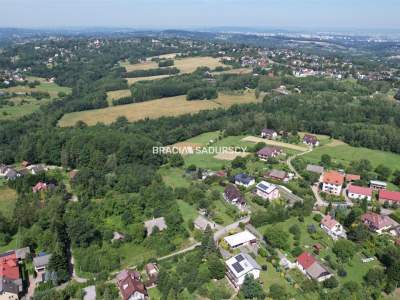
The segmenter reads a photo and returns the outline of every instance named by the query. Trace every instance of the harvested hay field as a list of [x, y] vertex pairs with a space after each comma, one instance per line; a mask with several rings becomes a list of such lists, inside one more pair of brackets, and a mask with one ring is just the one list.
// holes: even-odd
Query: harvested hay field
[[252, 69], [248, 68], [236, 68], [238, 69], [234, 69], [218, 72], [212, 72], [213, 75], [233, 74], [240, 74], [238, 75], [244, 74], [248, 74], [252, 72]]
[[[191, 73], [199, 67], [205, 67], [214, 68], [218, 66], [225, 66], [218, 58], [208, 57], [189, 57], [185, 58], [178, 58], [174, 59], [174, 67], [178, 68], [182, 73]], [[125, 68], [127, 72], [139, 70], [146, 70], [156, 68], [158, 68], [158, 63], [154, 61], [148, 61], [141, 63], [135, 64], [131, 64], [126, 61], [120, 63], [121, 66]]]
[[126, 78], [128, 85], [132, 85], [137, 82], [142, 81], [147, 81], [160, 79], [165, 78], [170, 76], [172, 75], [158, 75], [156, 76], [142, 77], [130, 78]]
[[242, 141], [246, 141], [250, 142], [257, 143], [261, 142], [271, 146], [276, 146], [284, 148], [292, 149], [298, 151], [304, 152], [308, 150], [308, 147], [305, 145], [296, 145], [282, 142], [271, 140], [269, 140], [253, 136], [248, 136], [244, 138], [243, 137]]
[[241, 95], [233, 95], [219, 94], [218, 98], [214, 100], [186, 101], [186, 95], [159, 99], [143, 102], [109, 107], [107, 108], [76, 112], [66, 114], [59, 122], [59, 126], [63, 127], [70, 126], [74, 126], [76, 122], [80, 120], [89, 125], [94, 125], [99, 122], [109, 124], [116, 120], [119, 116], [124, 116], [130, 121], [136, 121], [148, 118], [153, 119], [165, 116], [177, 116], [192, 113], [196, 113], [202, 110], [209, 110], [217, 108], [226, 108], [235, 104], [252, 103], [262, 101], [255, 98], [254, 92], [248, 92]]
[[179, 69], [182, 73], [191, 73], [195, 71], [198, 67], [205, 67], [214, 68], [220, 66], [225, 66], [218, 58], [208, 57], [187, 57], [189, 58], [175, 59], [175, 67]]
[[111, 91], [107, 92], [107, 100], [110, 106], [111, 104], [112, 106], [112, 101], [118, 99], [125, 97], [127, 97], [131, 96], [131, 91], [128, 89], [123, 89], [125, 90], [121, 90]]
[[235, 159], [235, 158], [239, 156], [241, 157], [245, 157], [249, 155], [251, 153], [245, 152], [228, 152], [229, 151], [225, 152], [219, 153], [213, 157], [216, 159], [221, 160], [226, 160], [231, 161]]

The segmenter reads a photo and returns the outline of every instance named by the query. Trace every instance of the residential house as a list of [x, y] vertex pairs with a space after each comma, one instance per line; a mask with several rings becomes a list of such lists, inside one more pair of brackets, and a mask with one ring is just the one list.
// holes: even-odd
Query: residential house
[[15, 300], [19, 299], [19, 295], [23, 290], [23, 282], [20, 274], [19, 263], [15, 251], [12, 251], [0, 254], [0, 300]]
[[243, 246], [251, 246], [256, 244], [257, 242], [257, 238], [253, 234], [246, 230], [226, 237], [225, 236], [224, 240], [229, 246], [232, 250], [233, 249]]
[[324, 167], [316, 165], [308, 164], [306, 168], [306, 171], [319, 174], [323, 174], [324, 172]]
[[248, 276], [253, 276], [254, 279], [258, 279], [260, 275], [261, 268], [255, 260], [249, 255], [245, 253], [241, 253], [232, 257], [225, 262], [227, 269], [227, 277], [235, 287], [240, 287], [243, 283], [247, 275]]
[[217, 225], [217, 224], [213, 222], [208, 220], [204, 217], [200, 215], [194, 220], [194, 222], [193, 223], [195, 228], [202, 231], [205, 231], [208, 225], [212, 230], [216, 229]]
[[123, 300], [143, 300], [148, 299], [148, 294], [147, 290], [145, 286], [141, 281], [140, 275], [137, 271], [129, 270], [124, 270], [117, 275], [117, 285], [119, 289], [121, 296]]
[[33, 263], [36, 273], [37, 273], [36, 282], [38, 284], [42, 282], [47, 282], [49, 279], [49, 275], [47, 271], [47, 267], [50, 261], [52, 254], [45, 254], [43, 253], [38, 256], [33, 258]]
[[303, 138], [303, 143], [313, 147], [315, 147], [319, 146], [319, 142], [316, 136], [309, 134], [305, 134]]
[[261, 149], [257, 152], [257, 155], [260, 160], [267, 161], [268, 159], [276, 157], [282, 153], [282, 148], [276, 147], [272, 147], [268, 146]]
[[296, 261], [296, 265], [301, 272], [311, 279], [315, 280], [319, 282], [322, 282], [329, 278], [333, 276], [333, 274], [327, 270], [328, 269], [321, 264], [320, 264], [314, 256], [307, 252], [303, 252], [300, 256], [298, 256]]
[[379, 190], [386, 189], [387, 187], [387, 183], [382, 181], [375, 180], [371, 180], [369, 185], [370, 185], [371, 188], [375, 190]]
[[289, 178], [288, 177], [288, 173], [286, 171], [273, 169], [267, 173], [266, 173], [264, 177], [270, 178], [274, 180], [284, 181], [287, 182]]
[[47, 190], [47, 183], [41, 182], [41, 181], [39, 182], [33, 187], [32, 188], [33, 193], [37, 193], [38, 192]]
[[237, 185], [246, 187], [246, 188], [251, 186], [255, 184], [255, 179], [247, 174], [241, 173], [234, 177], [235, 183]]
[[27, 167], [28, 171], [29, 169], [32, 175], [36, 175], [44, 172], [48, 170], [46, 166], [43, 164], [34, 164], [36, 165], [31, 165]]
[[266, 200], [274, 200], [279, 198], [280, 196], [279, 190], [277, 186], [273, 184], [269, 183], [265, 181], [260, 181], [256, 186], [256, 194]]
[[5, 179], [10, 180], [14, 180], [21, 176], [21, 174], [15, 170], [11, 168], [10, 168], [6, 170], [5, 175], [4, 174]]
[[223, 196], [226, 201], [238, 207], [238, 208], [242, 210], [245, 208], [246, 204], [246, 202], [244, 198], [241, 194], [237, 187], [233, 185], [230, 184], [226, 186], [224, 190]]
[[271, 139], [271, 140], [276, 138], [278, 135], [276, 131], [272, 129], [264, 128], [261, 132], [261, 136], [262, 138]]
[[347, 194], [350, 199], [359, 200], [364, 199], [368, 199], [366, 200], [371, 201], [372, 197], [373, 189], [371, 188], [353, 185], [354, 184], [350, 184], [347, 189]]
[[331, 236], [333, 240], [336, 240], [340, 238], [346, 238], [346, 232], [342, 225], [329, 215], [325, 215], [321, 221], [320, 225], [323, 230], [330, 236]]
[[380, 203], [384, 203], [386, 202], [390, 204], [391, 205], [396, 204], [400, 204], [400, 192], [384, 190], [380, 190], [379, 193], [379, 201]]
[[322, 190], [323, 192], [332, 194], [338, 196], [340, 196], [342, 188], [342, 186], [344, 182], [344, 176], [342, 173], [335, 171], [328, 171], [323, 174], [323, 180]]
[[381, 234], [385, 231], [395, 226], [396, 226], [396, 222], [389, 217], [387, 216], [377, 214], [373, 212], [367, 212], [361, 216], [361, 220], [370, 230], [375, 232], [379, 234]]
[[147, 236], [151, 235], [155, 227], [158, 228], [159, 231], [163, 231], [163, 230], [167, 229], [167, 225], [164, 217], [160, 217], [158, 218], [154, 218], [150, 220], [145, 221], [144, 224], [147, 232]]
[[145, 265], [145, 268], [147, 275], [149, 279], [147, 283], [146, 282], [146, 286], [153, 286], [157, 283], [159, 272], [158, 266], [154, 263], [149, 263]]
[[0, 176], [5, 176], [8, 169], [10, 169], [10, 167], [6, 165], [2, 164], [0, 164]]

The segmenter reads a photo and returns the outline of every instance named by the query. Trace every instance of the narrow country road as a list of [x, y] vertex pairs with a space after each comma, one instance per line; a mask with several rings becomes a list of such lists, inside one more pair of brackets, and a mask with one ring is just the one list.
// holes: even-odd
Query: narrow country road
[[291, 163], [293, 159], [294, 159], [300, 156], [304, 155], [313, 151], [313, 149], [311, 146], [307, 151], [296, 154], [287, 158], [286, 162], [291, 171], [294, 173], [296, 178], [300, 178], [301, 179], [302, 177], [293, 166]]
[[160, 258], [158, 258], [158, 261], [166, 259], [174, 256], [188, 252], [194, 250], [196, 247], [201, 245], [201, 243], [199, 242], [196, 243], [186, 248], [175, 252], [168, 255], [164, 256]]

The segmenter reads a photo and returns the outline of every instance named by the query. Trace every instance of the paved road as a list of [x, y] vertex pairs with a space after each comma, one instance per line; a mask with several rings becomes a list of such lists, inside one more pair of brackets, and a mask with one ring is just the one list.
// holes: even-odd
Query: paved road
[[238, 228], [240, 223], [248, 223], [250, 220], [250, 216], [247, 216], [243, 218], [231, 224], [230, 224], [223, 228], [219, 230], [214, 233], [214, 240], [215, 242], [219, 240], [223, 236], [227, 234], [230, 230]]

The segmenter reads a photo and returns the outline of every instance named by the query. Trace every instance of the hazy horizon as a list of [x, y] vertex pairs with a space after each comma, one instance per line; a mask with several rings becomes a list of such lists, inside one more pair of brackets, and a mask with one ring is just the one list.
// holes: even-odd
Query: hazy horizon
[[354, 0], [350, 1], [342, 0], [231, 0], [86, 0], [35, 0], [0, 0], [0, 4], [2, 8], [2, 16], [0, 20], [0, 27], [35, 28], [76, 28], [81, 27], [94, 28], [98, 27], [111, 28], [162, 29], [210, 28], [215, 27], [241, 27], [283, 29], [328, 29], [344, 30], [348, 29], [367, 30], [395, 30], [400, 29], [400, 19], [397, 15], [400, 11], [400, 0]]

